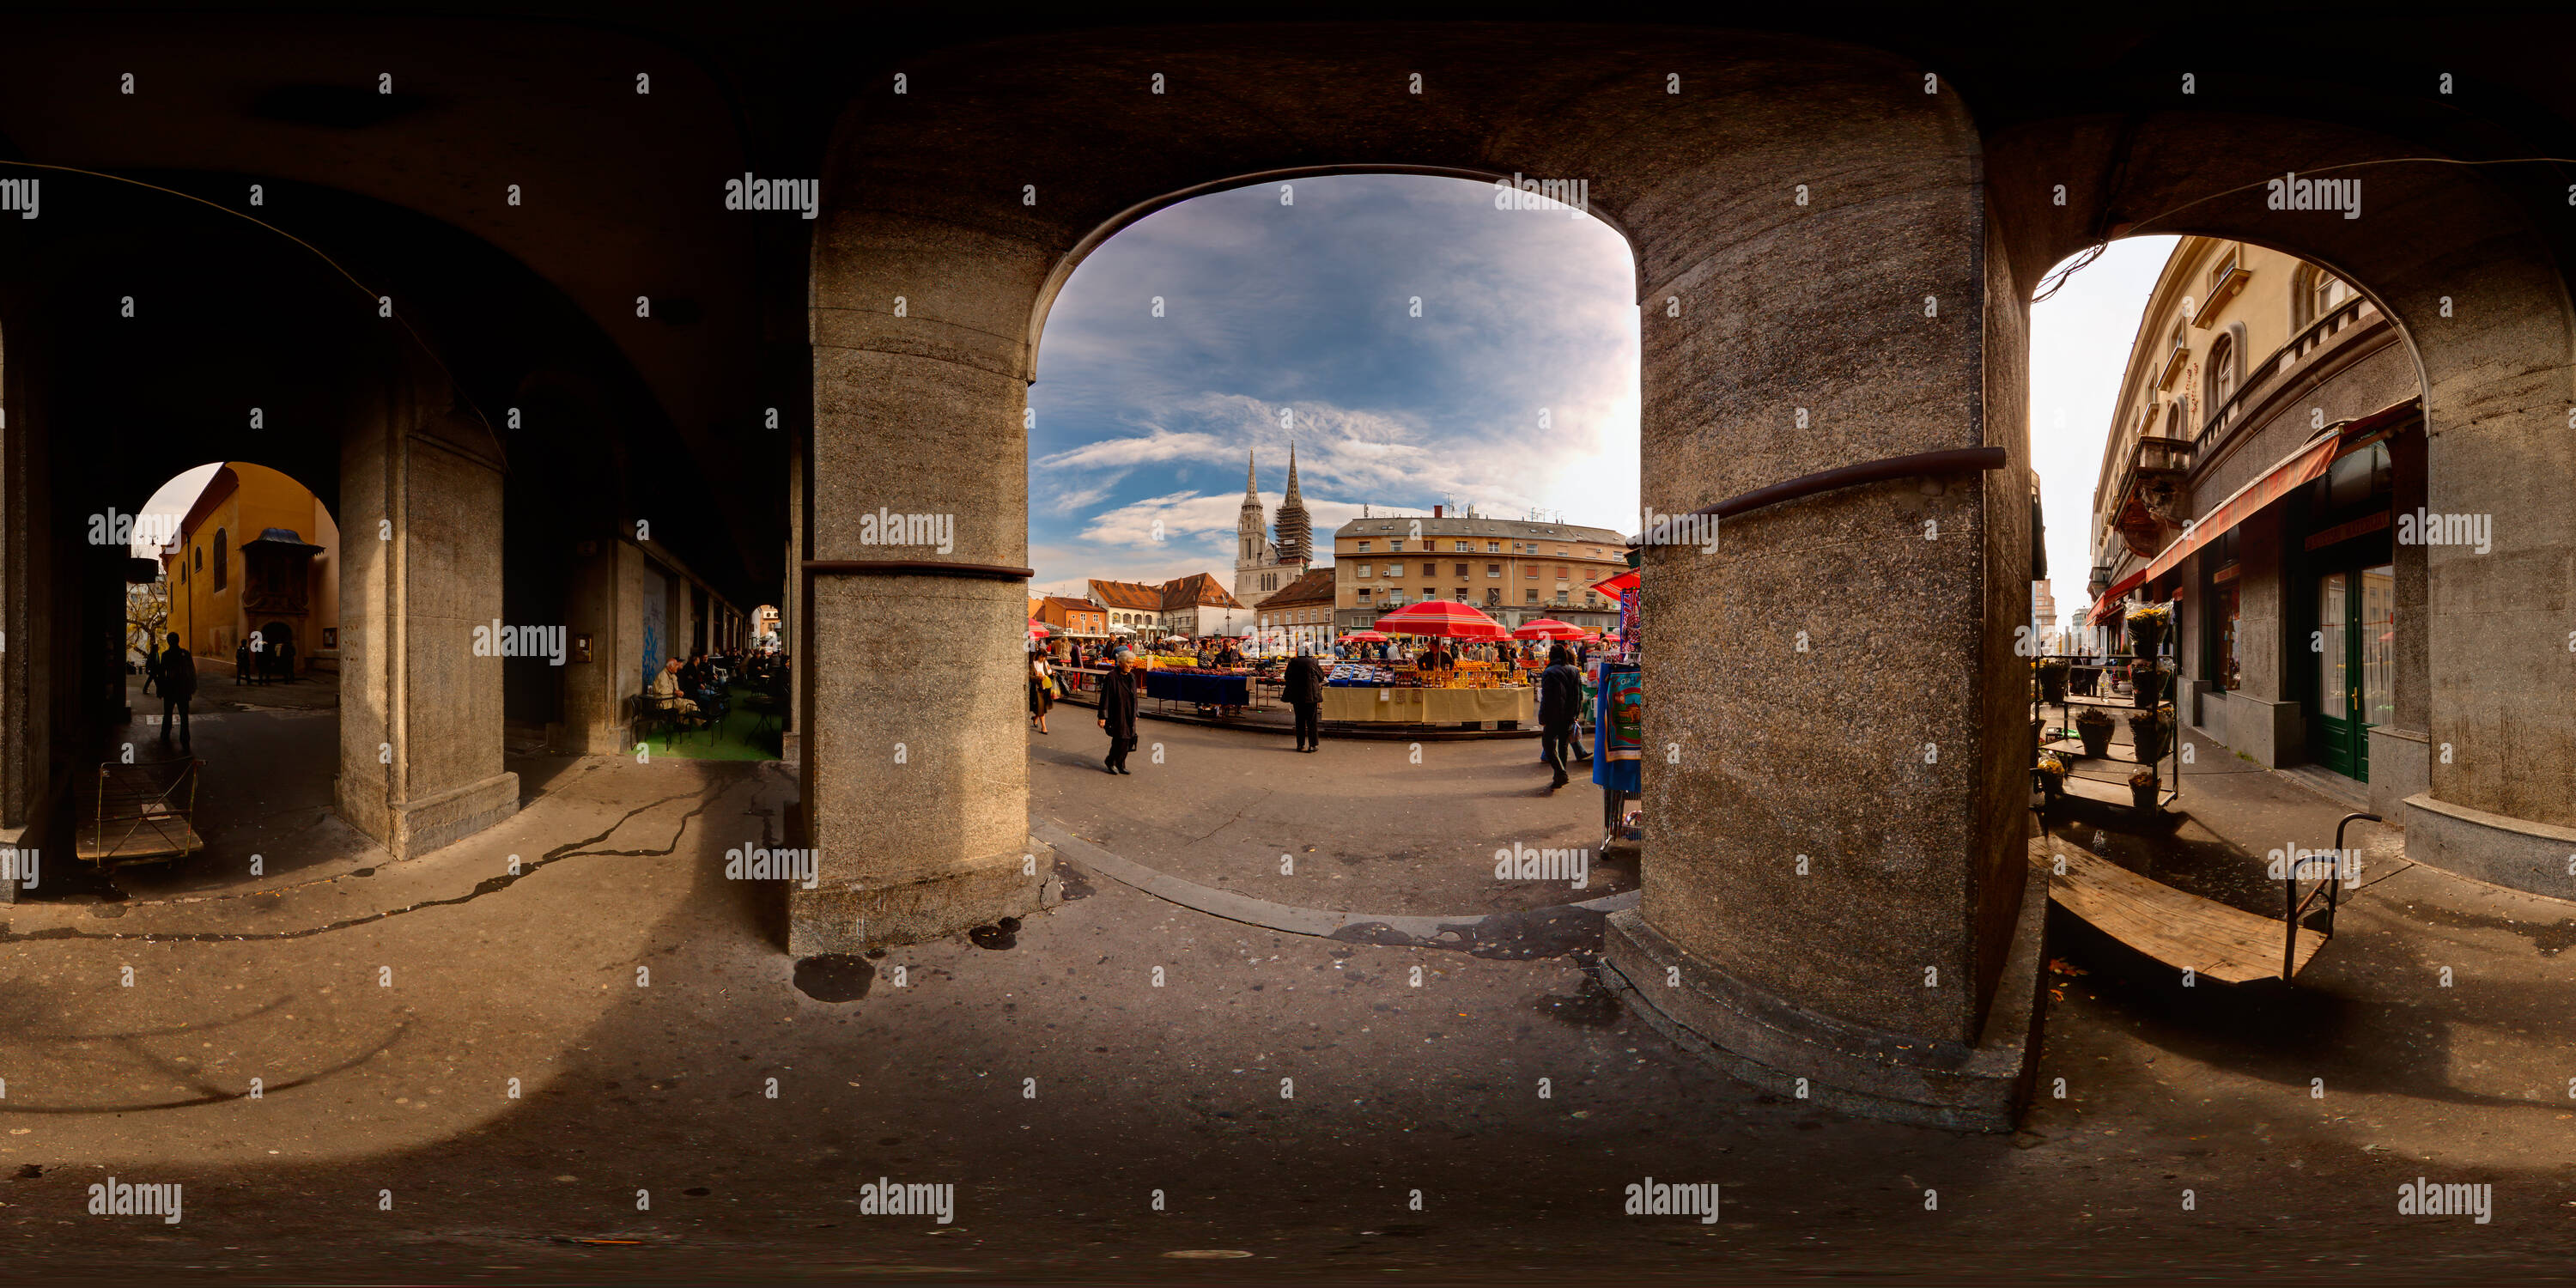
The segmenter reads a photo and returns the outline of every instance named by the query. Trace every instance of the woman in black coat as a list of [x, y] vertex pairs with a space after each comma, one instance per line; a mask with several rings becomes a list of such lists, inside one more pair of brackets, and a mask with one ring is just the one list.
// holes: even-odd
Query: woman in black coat
[[1128, 753], [1137, 745], [1138, 688], [1132, 652], [1122, 648], [1116, 652], [1112, 670], [1102, 678], [1100, 689], [1098, 722], [1110, 737], [1110, 748], [1104, 762], [1105, 771], [1114, 774], [1130, 774], [1125, 764]]

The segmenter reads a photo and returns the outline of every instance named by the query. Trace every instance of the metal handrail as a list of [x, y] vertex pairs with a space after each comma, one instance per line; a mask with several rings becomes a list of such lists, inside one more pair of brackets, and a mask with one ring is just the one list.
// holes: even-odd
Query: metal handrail
[[2322, 932], [2324, 939], [2331, 940], [2340, 891], [2345, 829], [2353, 820], [2384, 822], [2380, 815], [2356, 812], [2345, 816], [2339, 821], [2335, 837], [2334, 858], [2327, 866], [2327, 873], [2303, 899], [2298, 892], [2300, 862], [2285, 855], [2286, 922], [2282, 979], [2286, 982], [2292, 981], [2295, 971], [2296, 942], [2301, 919], [2315, 903], [2320, 894], [2325, 895], [2325, 922]]

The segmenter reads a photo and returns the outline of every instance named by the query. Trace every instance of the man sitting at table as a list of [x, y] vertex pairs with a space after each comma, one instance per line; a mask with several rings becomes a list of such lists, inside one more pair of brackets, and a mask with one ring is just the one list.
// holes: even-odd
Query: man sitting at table
[[647, 693], [658, 704], [665, 705], [678, 714], [693, 715], [698, 711], [697, 704], [683, 692], [681, 680], [682, 660], [674, 656], [667, 659], [665, 668], [657, 674]]

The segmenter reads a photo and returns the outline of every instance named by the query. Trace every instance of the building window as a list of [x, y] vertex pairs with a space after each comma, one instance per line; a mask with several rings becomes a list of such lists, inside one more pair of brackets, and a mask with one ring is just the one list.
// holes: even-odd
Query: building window
[[1556, 569], [1556, 579], [1560, 581], [1570, 580], [1570, 567], [1563, 565], [1559, 565]]
[[1363, 553], [1370, 552], [1372, 543], [1367, 540], [1360, 540], [1357, 544], [1357, 551]]
[[2293, 331], [2302, 330], [2328, 315], [2354, 294], [2339, 278], [2317, 266], [2302, 263], [2294, 275], [2293, 300]]
[[1371, 590], [1368, 588], [1362, 588], [1357, 591], [1357, 600], [1362, 605], [1366, 605], [1370, 603], [1371, 595]]
[[2221, 334], [2213, 342], [2209, 357], [2209, 388], [2208, 405], [2213, 408], [2223, 408], [2236, 389], [2237, 383], [2235, 344], [2233, 335]]
[[1502, 565], [1498, 563], [1490, 563], [1486, 566], [1488, 579], [1499, 579], [1502, 575]]
[[1502, 592], [1500, 588], [1487, 588], [1485, 596], [1485, 604], [1489, 607], [1500, 607], [1502, 602]]
[[220, 592], [226, 589], [228, 582], [228, 555], [229, 547], [227, 531], [219, 529], [214, 538], [214, 592]]
[[1437, 598], [1437, 594], [1436, 587], [1424, 587], [1421, 594], [1421, 599], [1425, 601], [1433, 600]]
[[1463, 578], [1471, 576], [1470, 565], [1464, 563], [1459, 563], [1455, 565], [1457, 576]]
[[1533, 564], [1525, 564], [1524, 569], [1525, 579], [1536, 579], [1539, 575], [1539, 569], [1537, 565]]
[[1532, 605], [1537, 605], [1540, 601], [1540, 593], [1538, 589], [1533, 588], [1526, 591], [1526, 603]]
[[[2211, 673], [2213, 686], [2222, 691], [2235, 691], [2241, 686], [2241, 672], [2238, 653], [2239, 582], [2231, 576], [2229, 580], [2214, 586], [2206, 601], [2210, 604], [2213, 617], [2213, 652]], [[2224, 573], [2234, 573], [2235, 566], [2231, 565]]]
[[1438, 565], [1435, 563], [1427, 562], [1423, 564], [1423, 575], [1429, 577], [1438, 577]]
[[1371, 578], [1373, 565], [1360, 563], [1357, 567], [1356, 577], [1362, 579]]
[[1500, 553], [1501, 545], [1500, 541], [1489, 540], [1485, 543], [1486, 549], [1486, 553]]
[[1560, 589], [1555, 594], [1555, 604], [1561, 606], [1568, 604], [1569, 600], [1569, 593], [1565, 590]]
[[1394, 539], [1389, 541], [1389, 550], [1392, 552], [1401, 552], [1404, 547], [1404, 543], [1402, 539]]
[[1472, 547], [1470, 542], [1463, 540], [1457, 540], [1453, 542], [1453, 553], [1463, 553], [1470, 552]]
[[1456, 588], [1454, 597], [1457, 602], [1464, 603], [1468, 602], [1470, 597], [1470, 592], [1468, 588], [1463, 587]]

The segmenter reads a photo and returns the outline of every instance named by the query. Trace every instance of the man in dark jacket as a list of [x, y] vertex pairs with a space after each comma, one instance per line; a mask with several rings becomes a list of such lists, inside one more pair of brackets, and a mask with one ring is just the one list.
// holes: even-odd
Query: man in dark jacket
[[1542, 736], [1543, 759], [1553, 772], [1552, 790], [1570, 781], [1567, 766], [1572, 740], [1572, 731], [1581, 706], [1583, 682], [1580, 671], [1573, 665], [1569, 651], [1561, 644], [1550, 649], [1550, 664], [1540, 675], [1539, 713]]
[[1114, 774], [1131, 774], [1125, 766], [1127, 756], [1137, 744], [1138, 687], [1131, 650], [1121, 648], [1115, 653], [1112, 670], [1101, 680], [1098, 722], [1110, 737], [1110, 747], [1104, 762], [1105, 771]]
[[180, 635], [174, 632], [168, 635], [168, 648], [162, 656], [161, 693], [164, 700], [161, 740], [165, 746], [169, 743], [174, 719], [179, 729], [181, 749], [191, 749], [189, 710], [196, 684], [196, 675], [192, 653], [180, 646]]
[[253, 673], [254, 663], [247, 638], [237, 644], [235, 660], [237, 687], [249, 683]]
[[1283, 686], [1283, 697], [1292, 707], [1299, 752], [1310, 752], [1320, 749], [1320, 709], [1324, 677], [1323, 669], [1312, 654], [1312, 646], [1300, 644], [1297, 656], [1287, 665]]

